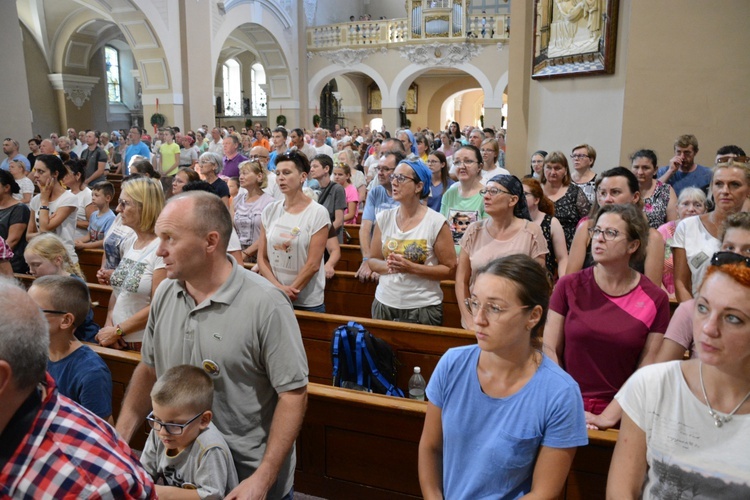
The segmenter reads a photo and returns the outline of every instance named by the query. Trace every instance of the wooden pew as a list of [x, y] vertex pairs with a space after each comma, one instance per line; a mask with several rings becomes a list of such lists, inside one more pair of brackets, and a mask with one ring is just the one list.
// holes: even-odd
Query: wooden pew
[[[354, 498], [363, 499], [397, 499], [418, 498], [421, 494], [417, 475], [418, 447], [427, 403], [358, 392], [311, 383], [308, 387], [308, 407], [300, 434], [297, 440], [297, 466], [295, 476], [295, 490], [333, 500]], [[562, 496], [566, 500], [604, 498], [607, 472], [617, 437], [617, 431], [589, 431], [589, 445], [578, 450]], [[125, 388], [139, 360], [139, 355], [92, 345], [110, 367], [115, 384]], [[123, 391], [117, 390], [112, 393], [115, 418], [119, 415]], [[136, 433], [131, 446], [140, 450], [146, 434]]]
[[[346, 315], [361, 317], [371, 317], [371, 307], [375, 294], [376, 283], [371, 282], [361, 283], [355, 277], [355, 272], [336, 271], [335, 276], [326, 281], [325, 298], [326, 312], [333, 314]], [[455, 328], [461, 328], [461, 321], [460, 312], [455, 292], [455, 281], [443, 281], [441, 287], [444, 295], [443, 304], [443, 326]]]
[[345, 236], [345, 243], [352, 245], [360, 245], [359, 233], [360, 229], [360, 224], [344, 224]]
[[388, 343], [393, 350], [399, 363], [396, 385], [405, 391], [414, 366], [420, 366], [423, 374], [427, 380], [431, 376], [439, 359], [450, 348], [477, 343], [474, 333], [461, 329], [428, 326], [352, 317], [348, 316], [295, 311], [307, 355], [311, 382], [331, 384], [332, 374], [331, 351], [331, 339], [335, 329], [351, 320], [359, 322], [372, 334]]
[[362, 260], [361, 249], [358, 244], [341, 244], [341, 257], [335, 268], [338, 271], [345, 271], [356, 272], [360, 267]]
[[97, 283], [98, 281], [96, 275], [97, 271], [101, 268], [103, 253], [103, 249], [82, 249], [75, 251], [79, 259], [79, 265], [88, 283]]

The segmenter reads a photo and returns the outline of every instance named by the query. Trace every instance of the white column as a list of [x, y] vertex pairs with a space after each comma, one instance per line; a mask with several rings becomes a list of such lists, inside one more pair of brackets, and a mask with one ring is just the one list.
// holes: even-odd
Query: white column
[[[15, 1], [1, 1], [0, 6], [0, 45], [2, 52], [3, 69], [0, 73], [0, 101], [0, 114], [3, 118], [0, 122], [0, 137], [10, 137], [19, 141], [22, 145], [22, 152], [27, 151], [26, 143], [33, 136], [32, 127], [32, 117], [29, 94], [21, 28]], [[41, 135], [47, 131], [38, 131]]]

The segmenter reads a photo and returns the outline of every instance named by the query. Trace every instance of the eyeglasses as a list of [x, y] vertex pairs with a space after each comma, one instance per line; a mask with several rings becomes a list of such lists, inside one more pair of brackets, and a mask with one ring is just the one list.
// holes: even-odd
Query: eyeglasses
[[488, 154], [494, 154], [494, 149], [482, 149], [479, 151], [483, 154], [487, 153]]
[[733, 264], [744, 263], [746, 267], [750, 267], [750, 257], [746, 257], [740, 254], [732, 252], [726, 251], [722, 251], [716, 253], [712, 256], [710, 264], [714, 266], [721, 266], [727, 264]]
[[467, 166], [478, 163], [477, 161], [473, 160], [457, 160], [452, 163], [456, 166], [460, 167], [464, 165], [468, 165]]
[[515, 196], [513, 194], [508, 191], [492, 187], [494, 188], [486, 188], [479, 191], [480, 196], [484, 196], [489, 193], [491, 196], [495, 196], [501, 193], [506, 194], [513, 196]]
[[269, 157], [270, 156], [260, 155], [250, 155], [248, 158], [249, 161], [257, 161], [261, 159], [268, 159]]
[[510, 308], [502, 308], [496, 304], [490, 303], [481, 304], [477, 299], [467, 299], [463, 300], [465, 305], [474, 318], [481, 310], [485, 315], [488, 320], [496, 320], [504, 313], [516, 309], [525, 309], [530, 306], [518, 306]]
[[151, 428], [158, 432], [163, 428], [171, 435], [179, 435], [183, 434], [185, 428], [194, 421], [203, 415], [206, 412], [201, 412], [183, 424], [169, 423], [161, 422], [153, 417], [153, 411], [146, 418]]
[[572, 154], [571, 153], [570, 158], [575, 160], [577, 159], [590, 158], [590, 156], [586, 154]]
[[127, 200], [119, 199], [117, 205], [118, 207], [121, 206], [124, 208], [126, 208], [130, 206], [132, 206], [135, 204], [131, 201], [125, 201]]
[[40, 310], [44, 313], [61, 315], [68, 314], [68, 312], [66, 311], [56, 310], [42, 309]]
[[620, 232], [614, 229], [603, 229], [594, 227], [596, 228], [589, 228], [588, 232], [592, 239], [602, 235], [605, 241], [611, 241], [615, 239], [619, 236]]
[[716, 164], [724, 163], [728, 163], [731, 161], [737, 163], [750, 163], [750, 157], [746, 156], [725, 155], [717, 158]]
[[394, 181], [400, 184], [408, 180], [411, 180], [416, 183], [420, 182], [418, 179], [400, 174], [393, 174], [389, 175], [389, 180], [393, 183]]
[[429, 164], [439, 164], [442, 163], [438, 160], [430, 160], [428, 159], [426, 163]]

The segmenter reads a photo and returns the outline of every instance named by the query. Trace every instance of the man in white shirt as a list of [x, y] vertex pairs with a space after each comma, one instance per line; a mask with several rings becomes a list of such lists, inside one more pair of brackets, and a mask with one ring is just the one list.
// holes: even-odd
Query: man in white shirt
[[222, 140], [221, 133], [218, 127], [214, 127], [211, 131], [211, 141], [210, 139], [207, 151], [212, 152], [220, 155], [224, 154], [223, 142]]
[[315, 148], [305, 142], [304, 137], [304, 132], [299, 128], [295, 128], [289, 133], [290, 143], [292, 147], [295, 147], [304, 154], [311, 162], [317, 153]]
[[325, 154], [333, 159], [334, 153], [332, 147], [327, 145], [325, 141], [326, 137], [326, 132], [321, 128], [316, 128], [314, 134], [314, 144], [313, 146], [317, 154]]

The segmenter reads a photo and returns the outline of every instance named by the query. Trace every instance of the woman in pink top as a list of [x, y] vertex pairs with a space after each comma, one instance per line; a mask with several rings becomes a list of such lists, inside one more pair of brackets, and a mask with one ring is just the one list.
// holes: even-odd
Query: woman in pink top
[[582, 393], [587, 424], [593, 428], [605, 428], [614, 426], [620, 421], [621, 409], [613, 397], [637, 368], [653, 362], [669, 322], [669, 302], [667, 294], [642, 274], [631, 267], [632, 262], [643, 259], [649, 234], [648, 222], [642, 211], [633, 204], [614, 204], [601, 207], [589, 230], [592, 240], [591, 251], [595, 265], [560, 278], [553, 292], [544, 333], [545, 352], [573, 377], [579, 385]]
[[359, 195], [357, 189], [351, 182], [351, 169], [347, 164], [340, 163], [333, 168], [333, 180], [345, 188], [347, 207], [344, 211], [344, 223], [348, 223], [352, 224], [356, 223], [356, 219], [358, 211], [359, 199]]
[[[544, 268], [548, 248], [541, 227], [531, 221], [522, 184], [514, 175], [498, 175], [488, 181], [485, 188], [480, 191], [484, 198], [484, 206], [489, 218], [475, 222], [468, 226], [460, 242], [460, 251], [456, 277], [456, 293], [459, 304], [464, 305], [465, 299], [470, 298], [469, 289], [476, 270], [497, 258], [515, 254], [525, 254], [534, 259]], [[461, 307], [462, 323], [465, 328], [473, 329], [473, 316], [467, 307]]]

